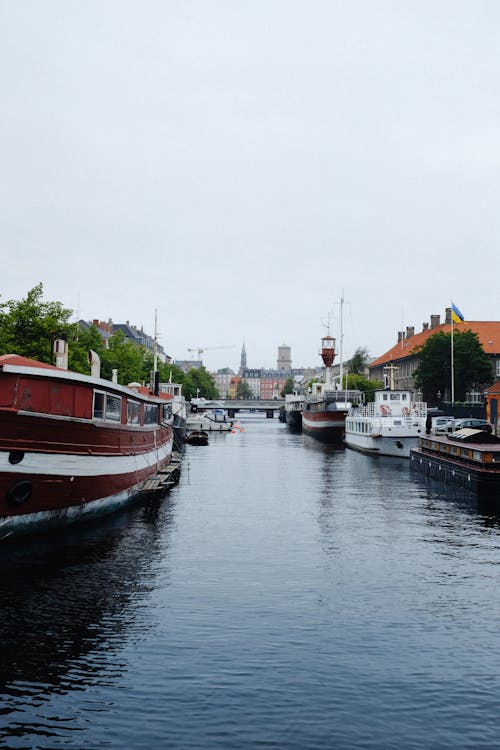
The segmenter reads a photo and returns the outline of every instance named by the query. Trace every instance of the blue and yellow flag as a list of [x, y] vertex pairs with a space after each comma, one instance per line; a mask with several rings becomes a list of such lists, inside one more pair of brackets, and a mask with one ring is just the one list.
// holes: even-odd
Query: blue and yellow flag
[[462, 322], [464, 321], [464, 317], [456, 305], [452, 302], [451, 316], [453, 321], [456, 323]]

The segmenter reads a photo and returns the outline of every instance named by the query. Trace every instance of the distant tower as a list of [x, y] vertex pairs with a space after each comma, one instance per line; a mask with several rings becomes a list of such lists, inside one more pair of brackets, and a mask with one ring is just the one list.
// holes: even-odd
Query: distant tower
[[247, 369], [247, 357], [246, 353], [244, 339], [243, 341], [242, 349], [241, 353], [240, 368], [240, 374], [245, 370]]
[[283, 344], [278, 347], [278, 351], [277, 370], [284, 372], [291, 372], [292, 367], [291, 356], [291, 349], [287, 344]]

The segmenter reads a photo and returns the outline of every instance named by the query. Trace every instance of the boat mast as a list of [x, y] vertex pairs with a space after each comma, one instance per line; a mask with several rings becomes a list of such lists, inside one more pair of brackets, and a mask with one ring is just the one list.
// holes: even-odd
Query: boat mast
[[325, 376], [325, 384], [328, 391], [332, 381], [331, 374], [331, 370], [335, 355], [335, 339], [329, 335], [329, 316], [328, 318], [327, 335], [322, 338], [322, 345], [321, 354], [324, 365], [326, 369]]
[[159, 391], [158, 362], [158, 347], [157, 338], [158, 334], [157, 329], [157, 309], [155, 309], [155, 325], [153, 347], [153, 391], [155, 395], [158, 395]]
[[[340, 379], [340, 388], [343, 389], [343, 314], [344, 292], [342, 289], [342, 294], [340, 304], [340, 347], [339, 351]], [[346, 387], [347, 389], [347, 382]]]
[[155, 374], [157, 371], [158, 354], [157, 339], [157, 309], [155, 309], [155, 327], [154, 331], [153, 354], [153, 370]]

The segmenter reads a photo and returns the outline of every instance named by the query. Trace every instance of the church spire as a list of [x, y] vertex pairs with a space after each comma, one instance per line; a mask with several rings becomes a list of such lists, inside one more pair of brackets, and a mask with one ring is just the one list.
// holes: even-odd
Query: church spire
[[240, 375], [243, 371], [243, 370], [247, 369], [247, 358], [244, 339], [243, 341], [242, 349], [241, 353], [240, 368]]

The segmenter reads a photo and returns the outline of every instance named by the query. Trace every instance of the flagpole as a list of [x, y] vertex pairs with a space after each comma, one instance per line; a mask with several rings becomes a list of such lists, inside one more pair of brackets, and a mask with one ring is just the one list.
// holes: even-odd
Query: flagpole
[[454, 358], [453, 335], [453, 301], [451, 304], [450, 316], [451, 322], [451, 403], [454, 404]]

